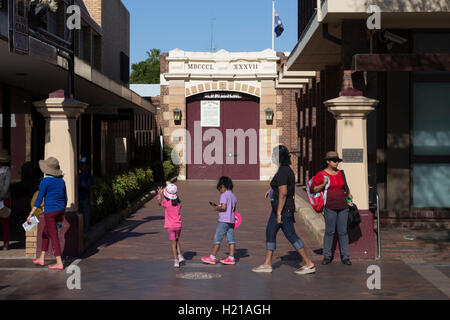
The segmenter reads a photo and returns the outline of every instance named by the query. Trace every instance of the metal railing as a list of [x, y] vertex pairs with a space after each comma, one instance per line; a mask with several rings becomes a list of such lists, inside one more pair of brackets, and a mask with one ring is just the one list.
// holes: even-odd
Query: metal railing
[[[377, 258], [381, 260], [381, 225], [380, 208], [380, 204], [379, 195], [376, 189], [376, 187], [370, 187], [369, 196], [369, 197], [371, 204], [371, 208], [375, 209], [377, 216]], [[373, 200], [375, 200], [375, 204], [374, 202]], [[375, 197], [375, 199], [372, 198]], [[373, 207], [375, 206], [376, 208]]]
[[377, 235], [378, 253], [378, 259], [381, 259], [381, 237], [380, 218], [379, 198], [379, 196], [377, 192], [376, 191], [377, 205]]

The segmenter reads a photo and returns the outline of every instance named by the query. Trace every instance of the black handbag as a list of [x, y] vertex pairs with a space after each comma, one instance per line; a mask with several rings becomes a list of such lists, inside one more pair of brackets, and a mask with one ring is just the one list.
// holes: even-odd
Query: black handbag
[[360, 224], [362, 220], [358, 209], [355, 203], [353, 205], [349, 207], [348, 225], [348, 229], [351, 230], [356, 229]]
[[[358, 209], [356, 205], [356, 204], [353, 203], [353, 205], [349, 206], [348, 226], [348, 230], [352, 230], [358, 227], [360, 224], [362, 220]], [[345, 192], [347, 196], [350, 194], [350, 191], [346, 180], [345, 173], [342, 169], [341, 172], [344, 182], [344, 186]]]

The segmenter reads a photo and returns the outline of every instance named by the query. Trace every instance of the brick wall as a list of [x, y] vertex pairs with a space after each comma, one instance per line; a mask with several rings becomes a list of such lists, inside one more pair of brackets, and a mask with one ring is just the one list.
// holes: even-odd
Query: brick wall
[[162, 53], [160, 56], [160, 72], [161, 74], [168, 73], [169, 71], [169, 64], [167, 60], [167, 58], [169, 54], [167, 53]]
[[98, 25], [102, 26], [102, 6], [103, 0], [83, 0], [91, 16]]
[[[162, 128], [163, 131], [165, 127], [167, 129], [170, 125], [170, 121], [168, 120], [164, 120], [164, 113], [169, 112], [169, 106], [168, 102], [169, 94], [169, 86], [161, 86], [161, 93], [160, 108], [157, 120], [158, 122], [158, 126]], [[169, 142], [167, 137], [164, 137], [165, 141], [165, 143], [171, 143]]]
[[[300, 96], [301, 90], [299, 89], [277, 89], [277, 113], [280, 113], [276, 118], [276, 127], [282, 129], [282, 133], [280, 137], [280, 144], [284, 145], [292, 152], [300, 151], [300, 146], [298, 137], [297, 122], [298, 115], [297, 108], [296, 96]], [[287, 58], [284, 53], [278, 52], [277, 55], [280, 59], [277, 68], [278, 72], [282, 72], [284, 66], [287, 62]], [[292, 162], [292, 167], [297, 177], [298, 170], [298, 158], [296, 153], [294, 153], [291, 158]]]
[[[169, 120], [164, 120], [163, 116], [165, 112], [169, 112], [168, 96], [169, 98], [169, 86], [166, 86], [162, 85], [160, 89], [160, 109], [157, 115], [158, 128], [159, 126], [163, 129], [169, 127]], [[160, 57], [160, 74], [164, 74], [169, 72], [169, 64], [167, 60], [167, 58], [169, 54], [167, 53], [162, 53]], [[165, 139], [165, 143], [169, 143], [170, 142]]]
[[[277, 109], [282, 115], [280, 118], [276, 119], [276, 128], [282, 128], [282, 133], [280, 137], [280, 144], [284, 145], [292, 152], [299, 151], [299, 147], [297, 129], [297, 119], [296, 94], [300, 93], [300, 89], [282, 89], [277, 91]], [[291, 158], [292, 162], [292, 168], [297, 175], [297, 157], [295, 153]]]

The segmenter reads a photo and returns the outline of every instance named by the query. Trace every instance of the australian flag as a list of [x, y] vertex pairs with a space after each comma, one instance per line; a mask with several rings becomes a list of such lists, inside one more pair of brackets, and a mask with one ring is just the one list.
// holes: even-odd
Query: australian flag
[[279, 16], [279, 15], [275, 9], [275, 32], [277, 37], [280, 37], [284, 31], [284, 26]]

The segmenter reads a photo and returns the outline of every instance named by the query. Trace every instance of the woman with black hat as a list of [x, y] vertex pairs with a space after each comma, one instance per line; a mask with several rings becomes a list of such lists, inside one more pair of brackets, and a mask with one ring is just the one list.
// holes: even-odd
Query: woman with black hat
[[10, 230], [10, 218], [9, 216], [11, 212], [10, 184], [12, 175], [11, 168], [7, 165], [10, 161], [10, 157], [7, 150], [1, 149], [0, 152], [0, 205], [1, 215], [0, 220], [2, 224], [3, 228], [3, 233], [4, 241], [3, 250], [9, 250]]
[[325, 158], [326, 164], [326, 168], [318, 173], [312, 180], [311, 188], [314, 193], [324, 190], [330, 181], [327, 191], [327, 195], [326, 202], [323, 213], [326, 227], [324, 237], [323, 252], [324, 258], [322, 264], [325, 265], [329, 264], [333, 259], [332, 248], [336, 227], [337, 226], [341, 256], [341, 261], [346, 265], [351, 265], [349, 247], [349, 239], [347, 230], [347, 226], [349, 211], [349, 203], [351, 203], [353, 198], [349, 191], [346, 192], [346, 188], [345, 177], [342, 172], [337, 167], [342, 160], [337, 152], [333, 151], [327, 153]]
[[67, 199], [66, 185], [63, 179], [63, 173], [60, 169], [59, 161], [53, 157], [46, 160], [41, 160], [39, 164], [41, 171], [46, 175], [39, 185], [39, 193], [32, 210], [27, 220], [30, 225], [30, 220], [44, 200], [44, 213], [45, 225], [42, 236], [42, 250], [40, 258], [32, 261], [34, 264], [44, 266], [45, 255], [48, 250], [49, 242], [51, 240], [57, 262], [55, 265], [49, 265], [48, 269], [59, 270], [63, 270], [64, 266], [61, 257], [61, 249], [58, 235], [57, 224], [59, 222], [63, 219], [68, 200]]

